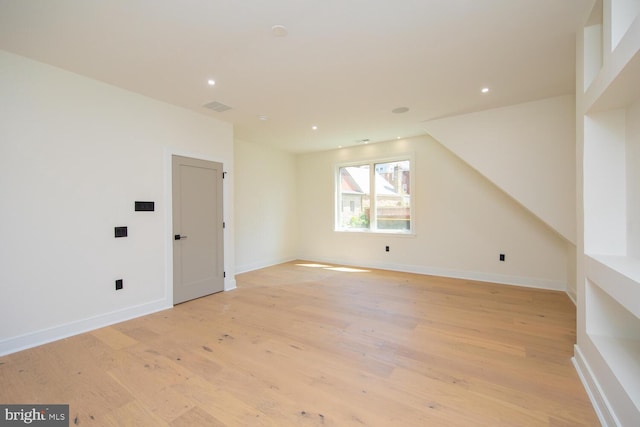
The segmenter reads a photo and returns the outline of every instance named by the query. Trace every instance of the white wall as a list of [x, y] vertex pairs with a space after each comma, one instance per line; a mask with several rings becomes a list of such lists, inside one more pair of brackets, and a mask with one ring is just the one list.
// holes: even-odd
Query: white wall
[[[565, 290], [568, 278], [567, 268], [571, 264], [568, 253], [570, 245], [558, 234], [452, 153], [429, 136], [408, 139], [298, 156], [298, 191], [300, 231], [299, 256], [304, 259], [410, 271], [423, 273]], [[337, 163], [394, 156], [407, 153], [413, 154], [416, 158], [411, 170], [414, 174], [415, 236], [400, 236], [339, 232], [334, 232], [334, 171]], [[499, 253], [506, 253], [506, 262], [499, 262]], [[390, 253], [383, 251], [386, 245], [390, 245]]]
[[568, 95], [426, 122], [424, 126], [427, 132], [545, 222], [567, 240], [575, 245], [576, 241], [575, 204], [576, 195], [575, 178], [575, 101], [573, 96]]
[[627, 250], [626, 238], [627, 224], [626, 217], [627, 211], [626, 207], [625, 138], [625, 109], [617, 109], [584, 116], [584, 224], [585, 230], [584, 237], [585, 253], [595, 254], [625, 255]]
[[[0, 51], [0, 221], [0, 354], [9, 352], [171, 306], [170, 157], [172, 153], [220, 161], [233, 176], [233, 130], [228, 124], [30, 60]], [[226, 288], [234, 287], [233, 182], [225, 179], [225, 215], [228, 226], [225, 237]], [[133, 212], [135, 200], [156, 201], [156, 212]], [[128, 226], [129, 238], [114, 239], [114, 226]], [[115, 292], [114, 280], [124, 278], [124, 290]]]
[[296, 166], [294, 154], [256, 144], [235, 140], [235, 158], [236, 272], [243, 272], [295, 259], [297, 248], [297, 235]]
[[627, 203], [627, 255], [640, 260], [640, 101], [637, 101], [626, 109], [626, 183], [627, 193], [626, 197]]

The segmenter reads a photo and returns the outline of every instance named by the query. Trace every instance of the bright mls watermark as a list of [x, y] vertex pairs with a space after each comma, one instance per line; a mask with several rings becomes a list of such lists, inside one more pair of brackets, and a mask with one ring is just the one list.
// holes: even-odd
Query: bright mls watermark
[[48, 405], [27, 405], [0, 405], [0, 427], [11, 426], [23, 426], [25, 425], [43, 427], [54, 427], [69, 426], [69, 405], [64, 404]]

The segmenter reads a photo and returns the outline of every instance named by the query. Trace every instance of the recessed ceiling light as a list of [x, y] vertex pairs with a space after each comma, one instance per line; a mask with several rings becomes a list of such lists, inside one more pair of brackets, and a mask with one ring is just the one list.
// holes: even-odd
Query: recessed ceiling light
[[482, 94], [483, 93], [487, 93], [489, 92], [489, 88], [487, 87], [485, 87], [481, 89]]
[[210, 78], [207, 82], [208, 85], [210, 86], [214, 86], [215, 84], [215, 80], [211, 79]]
[[313, 127], [312, 125], [312, 130], [317, 130], [318, 128], [318, 127], [314, 125]]
[[392, 113], [397, 114], [405, 113], [409, 111], [409, 108], [407, 107], [397, 107], [392, 110]]
[[282, 25], [275, 25], [273, 26], [272, 27], [272, 34], [277, 37], [285, 37], [288, 35], [288, 31], [286, 27]]
[[268, 120], [268, 116], [263, 114], [262, 114], [258, 116], [258, 119], [262, 121], [264, 121]]
[[400, 139], [402, 138], [399, 136], [397, 136], [398, 141]]

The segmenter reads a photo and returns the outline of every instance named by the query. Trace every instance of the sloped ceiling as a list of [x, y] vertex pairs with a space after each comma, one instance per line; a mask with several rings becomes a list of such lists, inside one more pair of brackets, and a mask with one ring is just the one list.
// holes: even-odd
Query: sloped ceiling
[[573, 122], [575, 116], [574, 101], [572, 96], [563, 96], [425, 122], [425, 130], [438, 141], [549, 226], [570, 243], [576, 245], [575, 204], [575, 126]]

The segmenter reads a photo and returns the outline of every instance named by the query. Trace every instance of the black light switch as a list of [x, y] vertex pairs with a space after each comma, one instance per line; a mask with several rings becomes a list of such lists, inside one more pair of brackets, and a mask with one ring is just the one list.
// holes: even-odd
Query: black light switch
[[115, 290], [119, 290], [123, 289], [123, 279], [117, 279], [115, 282]]
[[123, 226], [119, 227], [115, 227], [115, 236], [116, 238], [123, 237], [127, 237], [128, 234], [126, 226]]
[[155, 209], [155, 202], [151, 201], [135, 201], [135, 211], [154, 211]]

